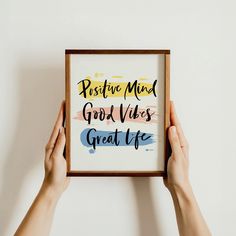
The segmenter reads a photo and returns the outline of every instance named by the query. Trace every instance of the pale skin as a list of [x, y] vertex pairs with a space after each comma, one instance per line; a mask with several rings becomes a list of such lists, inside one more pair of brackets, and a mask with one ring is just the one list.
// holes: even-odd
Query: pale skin
[[193, 193], [189, 178], [188, 169], [189, 171], [189, 146], [187, 141], [185, 137], [180, 123], [175, 110], [173, 102], [171, 102], [170, 107], [170, 118], [171, 126], [168, 131], [168, 137], [170, 142], [172, 153], [168, 161], [167, 170], [167, 178], [163, 180], [165, 185], [171, 194], [173, 200], [179, 232], [180, 236], [212, 236], [205, 221], [201, 213], [200, 209]]
[[62, 103], [60, 109], [58, 116], [51, 135], [49, 140], [45, 148], [45, 158], [44, 162], [45, 170], [45, 176], [41, 187], [38, 194], [35, 199], [15, 234], [15, 236], [44, 236], [49, 235], [54, 213], [57, 203], [60, 197], [69, 184], [69, 178], [66, 177], [66, 162], [64, 158], [63, 153], [65, 145], [65, 134], [63, 124], [64, 103]]
[[[69, 179], [66, 175], [66, 162], [63, 153], [66, 141], [65, 136], [65, 132], [63, 126], [64, 103], [62, 103], [58, 116], [51, 135], [45, 149], [45, 175], [44, 180], [38, 194], [16, 232], [14, 236], [46, 236], [50, 234], [50, 230], [55, 210], [58, 200], [69, 184]], [[193, 193], [189, 179], [188, 171], [189, 163], [189, 147], [177, 116], [175, 110], [173, 102], [170, 103], [170, 116], [171, 126], [168, 131], [168, 137], [171, 145], [172, 153], [168, 162], [167, 171], [167, 178], [164, 179], [164, 184], [168, 189], [172, 197], [175, 209], [177, 222], [180, 236], [210, 236], [211, 234], [201, 213]]]

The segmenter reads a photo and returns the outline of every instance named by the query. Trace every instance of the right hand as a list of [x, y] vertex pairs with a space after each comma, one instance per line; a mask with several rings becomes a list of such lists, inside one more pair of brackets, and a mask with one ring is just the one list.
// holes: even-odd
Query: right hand
[[50, 138], [46, 146], [45, 157], [45, 177], [43, 182], [42, 189], [49, 189], [57, 198], [61, 195], [67, 187], [69, 183], [69, 177], [66, 176], [66, 161], [63, 155], [66, 141], [65, 135], [65, 131], [63, 125], [64, 117], [63, 117], [65, 106], [64, 101], [61, 105], [59, 113]]

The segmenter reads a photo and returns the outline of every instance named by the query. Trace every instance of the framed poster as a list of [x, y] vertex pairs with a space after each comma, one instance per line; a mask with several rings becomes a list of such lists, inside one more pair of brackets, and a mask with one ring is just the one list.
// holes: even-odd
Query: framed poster
[[94, 50], [66, 49], [65, 54], [66, 82], [66, 148], [67, 176], [162, 176], [166, 175], [167, 147], [166, 133], [169, 123], [170, 50]]

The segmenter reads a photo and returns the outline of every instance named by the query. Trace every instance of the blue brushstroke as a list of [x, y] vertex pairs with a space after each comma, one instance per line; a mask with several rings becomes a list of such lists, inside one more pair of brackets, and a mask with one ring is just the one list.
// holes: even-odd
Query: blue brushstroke
[[91, 154], [95, 153], [95, 150], [94, 149], [90, 149], [89, 152]]
[[[111, 131], [95, 130], [90, 131], [91, 129], [87, 128], [82, 131], [80, 136], [81, 142], [84, 146], [92, 148], [88, 152], [92, 154], [95, 151], [92, 144], [94, 138], [96, 143], [96, 147], [99, 146], [134, 146], [135, 144], [135, 139], [133, 139], [132, 140], [128, 145], [126, 142], [126, 138], [127, 132], [119, 131], [118, 131], [117, 135], [117, 139], [119, 143], [118, 145], [114, 142], [115, 131]], [[150, 133], [145, 133], [141, 132], [140, 131], [139, 136], [141, 136], [144, 134], [146, 134], [142, 137], [147, 140], [141, 140], [143, 139], [139, 138], [139, 146], [142, 146], [151, 144], [155, 142], [153, 138], [154, 134]], [[96, 137], [104, 137], [108, 138], [110, 135], [110, 141], [106, 143], [101, 142], [103, 141], [98, 142]], [[136, 136], [137, 132], [130, 132], [129, 135], [129, 140], [131, 140], [131, 139], [131, 138]], [[89, 130], [90, 132], [89, 137], [90, 144], [89, 141], [88, 143], [87, 137]]]

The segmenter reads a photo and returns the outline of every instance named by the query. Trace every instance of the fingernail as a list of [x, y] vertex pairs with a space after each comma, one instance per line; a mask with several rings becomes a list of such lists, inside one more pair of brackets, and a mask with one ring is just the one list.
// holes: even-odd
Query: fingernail
[[60, 133], [62, 133], [63, 129], [63, 127], [60, 127], [59, 132]]
[[176, 135], [176, 127], [174, 126], [172, 126], [172, 131], [173, 135]]
[[175, 105], [173, 100], [172, 103], [172, 105], [175, 109]]

